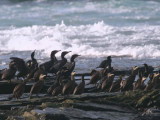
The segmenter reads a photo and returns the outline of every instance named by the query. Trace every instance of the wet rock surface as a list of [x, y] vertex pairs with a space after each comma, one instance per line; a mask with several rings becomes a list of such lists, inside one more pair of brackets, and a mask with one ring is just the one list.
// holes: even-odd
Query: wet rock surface
[[[148, 91], [150, 92], [138, 91], [127, 92], [121, 93], [123, 92], [111, 93], [100, 92], [98, 93], [85, 93], [81, 95], [60, 96], [56, 97], [50, 96], [43, 94], [38, 97], [33, 96], [32, 100], [28, 98], [27, 99], [26, 94], [24, 98], [16, 100], [14, 99], [10, 101], [8, 100], [1, 100], [0, 103], [0, 120], [6, 120], [4, 119], [11, 120], [159, 120], [160, 116], [160, 111], [156, 108], [159, 108], [159, 103], [155, 101], [159, 100], [159, 91], [157, 90], [155, 91]], [[149, 96], [149, 101], [148, 99]]]
[[[43, 117], [44, 116], [57, 116], [55, 117], [62, 115], [62, 116], [66, 116], [65, 120], [66, 119], [73, 119], [78, 120], [83, 119], [100, 120], [125, 120], [123, 119], [127, 120], [134, 119], [137, 115], [133, 113], [122, 112], [118, 113], [120, 112], [100, 111], [86, 111], [81, 109], [71, 108], [66, 108], [62, 107], [64, 108], [46, 108], [42, 110], [37, 110], [37, 109], [30, 111], [31, 115], [36, 116], [38, 116], [39, 119]], [[24, 115], [25, 117], [25, 114]]]

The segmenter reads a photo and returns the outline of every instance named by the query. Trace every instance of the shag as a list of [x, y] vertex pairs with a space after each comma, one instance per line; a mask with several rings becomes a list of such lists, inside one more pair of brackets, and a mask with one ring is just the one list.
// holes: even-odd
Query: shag
[[152, 81], [153, 83], [153, 87], [151, 88], [156, 89], [160, 89], [160, 74], [158, 73], [156, 74], [155, 74]]
[[16, 71], [17, 71], [15, 61], [14, 63], [13, 61], [9, 63], [9, 68], [4, 70], [2, 73], [1, 79], [4, 80], [9, 80], [10, 84], [11, 83], [11, 79], [15, 77]]
[[38, 94], [41, 90], [43, 88], [45, 77], [46, 79], [46, 75], [41, 74], [39, 78], [39, 82], [38, 80], [32, 87], [30, 91], [30, 99], [32, 96], [32, 94], [36, 94], [38, 97]]
[[107, 78], [107, 79], [103, 81], [101, 88], [103, 90], [107, 91], [108, 92], [110, 87], [111, 87], [112, 84], [115, 76], [116, 75], [108, 73]]
[[156, 74], [151, 73], [150, 75], [149, 73], [149, 80], [144, 90], [147, 91], [147, 90], [151, 90], [153, 87], [153, 79], [155, 75]]
[[149, 71], [149, 66], [146, 64], [144, 64], [144, 71], [143, 76], [147, 78], [151, 72], [154, 72], [150, 69]]
[[133, 90], [142, 90], [146, 87], [144, 83], [144, 82], [146, 79], [147, 78], [143, 78], [143, 73], [140, 69], [138, 72], [138, 76], [139, 76], [138, 80], [134, 83]]
[[27, 79], [33, 79], [35, 74], [39, 69], [37, 65], [36, 67], [27, 74]]
[[62, 73], [63, 72], [59, 71], [58, 70], [56, 78], [53, 84], [53, 85], [50, 86], [47, 91], [48, 94], [52, 94], [53, 90], [60, 85], [60, 80]]
[[25, 87], [27, 80], [23, 80], [25, 81], [21, 83], [17, 85], [16, 85], [13, 91], [13, 94], [9, 99], [15, 98], [18, 99], [23, 95], [25, 88]]
[[0, 80], [3, 80], [1, 79], [3, 74], [3, 73], [7, 68], [0, 70]]
[[76, 95], [82, 94], [84, 92], [85, 84], [84, 75], [82, 73], [82, 79], [81, 77], [82, 82], [77, 86], [76, 87], [74, 90], [73, 94]]
[[152, 66], [148, 66], [148, 64], [144, 63], [143, 65], [145, 66], [139, 67], [140, 72], [141, 71], [143, 75], [143, 77], [146, 77], [147, 78], [150, 73], [153, 73], [154, 68]]
[[102, 72], [100, 71], [93, 70], [91, 71], [91, 75], [90, 82], [86, 85], [91, 84], [96, 84], [102, 77]]
[[28, 60], [26, 63], [26, 65], [30, 71], [35, 69], [36, 67], [37, 69], [38, 64], [37, 60], [34, 58], [35, 54], [35, 49], [31, 54], [31, 60]]
[[73, 92], [74, 90], [77, 85], [75, 81], [75, 78], [74, 77], [76, 73], [74, 72], [72, 72], [71, 75], [71, 80], [68, 81], [64, 86], [62, 90], [62, 94], [65, 95], [73, 94]]
[[27, 79], [29, 79], [33, 78], [34, 74], [38, 69], [38, 63], [36, 59], [34, 58], [35, 54], [35, 52], [34, 50], [31, 54], [31, 60], [28, 60], [26, 63], [27, 69], [28, 67], [28, 72]]
[[112, 84], [110, 88], [109, 92], [116, 92], [120, 91], [120, 84], [122, 80], [122, 76], [120, 75], [118, 80], [112, 83]]
[[76, 54], [73, 54], [71, 57], [70, 62], [68, 62], [63, 66], [66, 67], [68, 70], [67, 74], [70, 76], [73, 71], [75, 67], [75, 63], [76, 64], [74, 60], [76, 59], [74, 58], [76, 58], [81, 55]]
[[24, 60], [20, 58], [16, 57], [11, 57], [10, 59], [14, 62], [15, 62], [17, 69], [19, 72], [16, 76], [17, 78], [24, 77], [22, 78], [26, 77], [27, 73], [28, 75], [28, 69], [26, 65]]
[[50, 69], [51, 74], [52, 73], [56, 73], [55, 74], [67, 63], [67, 58], [66, 60], [65, 55], [69, 53], [70, 52], [72, 51], [63, 51], [61, 54], [61, 60], [57, 61], [57, 63], [53, 65]]
[[108, 56], [106, 60], [103, 60], [97, 68], [107, 68], [107, 67], [111, 68], [111, 63], [112, 61], [111, 56]]
[[60, 75], [59, 78], [56, 80], [58, 81], [55, 87], [52, 91], [52, 95], [55, 96], [56, 96], [62, 93], [63, 86], [61, 82]]
[[133, 67], [131, 75], [125, 80], [122, 80], [120, 90], [122, 91], [126, 91], [133, 90], [133, 84], [135, 80], [135, 78], [138, 72], [139, 68], [140, 67], [134, 66], [136, 67]]
[[45, 70], [44, 72], [44, 69], [40, 68], [37, 68], [37, 69], [34, 73], [33, 77], [30, 79], [33, 81], [38, 81], [40, 77], [41, 73], [42, 74], [46, 75], [47, 74]]
[[50, 68], [55, 64], [57, 63], [57, 59], [55, 55], [57, 54], [55, 53], [57, 53], [62, 50], [53, 50], [50, 55], [50, 60], [44, 63], [39, 66], [40, 68], [44, 69], [44, 72], [45, 70], [48, 74], [50, 72]]

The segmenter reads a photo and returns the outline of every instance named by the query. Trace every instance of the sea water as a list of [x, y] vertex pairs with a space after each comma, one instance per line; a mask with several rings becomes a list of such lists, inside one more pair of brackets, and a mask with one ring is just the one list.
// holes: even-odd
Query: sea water
[[[10, 60], [9, 58], [14, 56], [22, 58], [26, 60], [30, 59], [30, 53], [34, 50], [36, 50], [35, 58], [37, 58], [40, 64], [45, 61], [49, 60], [50, 53], [52, 50], [73, 51], [66, 56], [69, 61], [71, 55], [76, 53], [82, 55], [76, 59], [76, 65], [75, 72], [89, 72], [98, 66], [100, 62], [110, 55], [112, 56], [112, 66], [117, 69], [122, 69], [131, 68], [132, 66], [139, 65], [146, 63], [155, 67], [159, 66], [160, 62], [160, 0], [0, 0], [0, 68], [7, 68]], [[60, 51], [56, 56], [60, 59]]]

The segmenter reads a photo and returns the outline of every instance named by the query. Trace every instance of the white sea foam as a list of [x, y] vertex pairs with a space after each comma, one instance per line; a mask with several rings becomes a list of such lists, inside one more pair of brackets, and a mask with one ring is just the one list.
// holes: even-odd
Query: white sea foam
[[44, 50], [43, 55], [49, 55], [51, 51], [55, 49], [62, 50], [69, 50], [74, 51], [70, 54], [77, 53], [86, 56], [102, 56], [113, 55], [120, 56], [126, 55], [131, 56], [135, 58], [156, 57], [160, 57], [160, 26], [144, 26], [122, 27], [116, 27], [107, 25], [103, 21], [93, 24], [74, 26], [68, 26], [63, 23], [52, 26], [36, 26], [17, 28], [11, 28], [7, 30], [0, 30], [0, 46], [1, 50], [8, 51], [19, 50], [17, 51], [40, 50]]

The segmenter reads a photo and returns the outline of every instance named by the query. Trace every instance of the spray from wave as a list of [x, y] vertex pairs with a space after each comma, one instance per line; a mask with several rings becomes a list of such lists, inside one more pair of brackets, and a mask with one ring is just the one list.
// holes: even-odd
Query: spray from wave
[[128, 26], [122, 27], [116, 27], [107, 25], [103, 21], [93, 24], [74, 26], [70, 25], [70, 26], [65, 25], [62, 20], [62, 23], [54, 26], [36, 26], [17, 28], [12, 27], [6, 30], [0, 30], [0, 45], [1, 51], [22, 51], [35, 50], [43, 51], [43, 56], [48, 56], [52, 50], [56, 49], [59, 50], [69, 50], [74, 51], [71, 53], [79, 53], [84, 56], [105, 56], [109, 55], [120, 56], [131, 56], [134, 58], [156, 57], [160, 57], [160, 40], [159, 42], [160, 36], [159, 37], [160, 30], [160, 26], [140, 26], [126, 27]]

